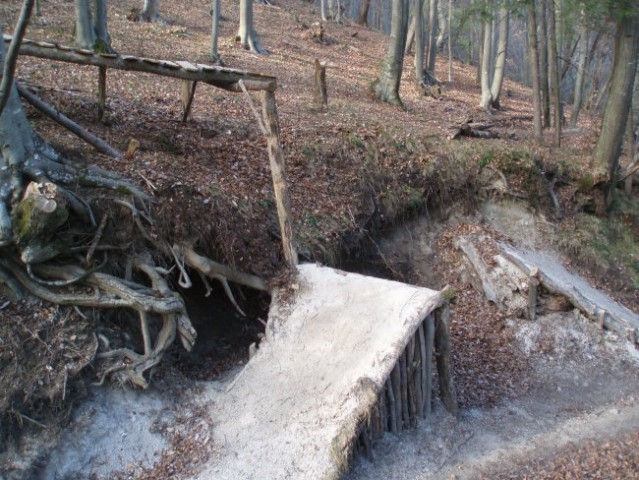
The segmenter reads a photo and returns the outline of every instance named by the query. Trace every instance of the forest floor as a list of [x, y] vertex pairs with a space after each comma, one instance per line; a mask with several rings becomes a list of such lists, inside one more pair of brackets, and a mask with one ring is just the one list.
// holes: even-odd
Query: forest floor
[[[533, 142], [531, 90], [507, 79], [500, 109], [489, 114], [480, 110], [476, 68], [454, 61], [451, 81], [443, 81], [440, 99], [421, 97], [414, 86], [412, 55], [406, 58], [401, 93], [406, 109], [398, 109], [372, 100], [368, 87], [377, 75], [386, 50], [387, 38], [360, 25], [327, 23], [324, 43], [310, 38], [308, 27], [320, 17], [310, 4], [296, 0], [280, 0], [273, 5], [255, 5], [255, 27], [269, 55], [254, 55], [242, 50], [234, 40], [239, 6], [222, 0], [220, 51], [225, 66], [277, 76], [277, 98], [293, 213], [302, 259], [338, 266], [367, 261], [359, 251], [407, 219], [455, 203], [466, 212], [487, 196], [489, 166], [504, 173], [509, 181], [501, 196], [526, 196], [531, 207], [557, 223], [552, 245], [568, 254], [567, 262], [612, 297], [638, 312], [637, 280], [639, 221], [630, 213], [634, 200], [628, 198], [615, 227], [585, 213], [579, 207], [590, 201], [583, 187], [597, 180], [588, 163], [599, 127], [599, 118], [584, 111], [576, 128], [565, 132], [561, 149]], [[189, 122], [182, 124], [179, 80], [122, 71], [109, 71], [105, 121], [97, 122], [97, 69], [22, 57], [17, 70], [18, 79], [64, 113], [123, 151], [132, 137], [141, 143], [133, 159], [114, 160], [97, 153], [35, 110], [27, 110], [40, 135], [70, 157], [89, 161], [130, 177], [157, 199], [154, 211], [160, 231], [169, 239], [187, 240], [217, 260], [269, 279], [276, 277], [282, 266], [266, 144], [245, 97], [199, 84]], [[0, 359], [3, 368], [1, 408], [15, 416], [24, 429], [45, 429], [50, 419], [43, 411], [21, 409], [31, 399], [48, 399], [68, 415], [68, 397], [82, 396], [83, 386], [66, 382], [72, 358], [62, 348], [70, 341], [86, 347], [86, 324], [77, 312], [15, 302], [0, 295]], [[502, 313], [487, 305], [463, 281], [455, 285], [459, 300], [453, 319], [454, 348], [461, 405], [469, 413], [527, 394], [530, 359], [516, 348], [515, 330], [506, 326]], [[162, 0], [163, 22], [151, 24], [128, 21], [130, 1], [109, 1], [109, 25], [114, 48], [122, 54], [209, 64], [210, 1], [194, 0], [187, 9], [178, 0]], [[600, 468], [623, 473], [590, 478], [633, 478], [638, 436], [623, 434], [589, 446], [587, 438], [576, 453], [567, 447], [538, 465], [534, 457], [509, 478], [560, 478], [569, 458], [576, 471], [596, 472]], [[154, 374], [154, 382], [168, 395], [180, 396], [181, 388], [169, 387], [173, 380], [186, 391], [199, 389], [191, 380], [214, 379], [241, 360], [259, 325], [256, 312], [245, 331], [226, 332], [223, 341], [208, 340], [219, 355], [189, 358], [175, 351], [168, 358], [188, 371], [177, 373], [166, 364]], [[72, 4], [64, 0], [47, 0], [27, 31], [29, 38], [72, 44]], [[195, 451], [181, 429], [172, 429], [170, 454], [154, 469], [121, 478], [160, 478], [179, 470], [184, 451]], [[447, 272], [419, 279], [410, 261], [390, 261], [386, 255], [379, 265], [396, 278], [438, 288], [451, 281]], [[500, 139], [448, 139], [457, 126], [467, 119], [490, 124]], [[452, 238], [482, 223], [467, 221], [441, 231], [432, 244], [440, 258], [453, 260]], [[313, 104], [313, 60], [327, 61], [329, 106], [324, 109]], [[20, 2], [13, 0], [0, 4], [5, 34], [16, 17]], [[546, 192], [547, 174], [557, 179], [555, 189], [563, 210], [559, 219]], [[617, 234], [630, 245], [598, 247], [601, 238]], [[193, 426], [195, 415], [185, 420], [176, 413], [177, 424], [194, 427], [204, 436], [205, 425]], [[627, 471], [615, 463], [619, 456], [634, 459]], [[449, 64], [441, 57], [436, 66], [442, 81]], [[163, 424], [158, 431], [174, 428]]]

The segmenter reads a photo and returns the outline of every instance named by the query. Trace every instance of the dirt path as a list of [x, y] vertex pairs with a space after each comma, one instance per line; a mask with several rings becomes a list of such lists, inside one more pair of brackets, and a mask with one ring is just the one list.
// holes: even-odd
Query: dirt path
[[552, 458], [565, 447], [585, 445], [589, 440], [606, 441], [637, 430], [639, 426], [639, 384], [636, 371], [639, 360], [636, 353], [627, 349], [626, 342], [611, 334], [602, 339], [586, 319], [572, 312], [562, 315], [552, 314], [541, 319], [535, 330], [522, 321], [513, 327], [518, 330], [521, 348], [529, 348], [553, 327], [557, 328], [551, 354], [534, 354], [533, 387], [524, 398], [506, 401], [492, 408], [476, 408], [463, 411], [459, 419], [455, 420], [440, 407], [431, 423], [422, 422], [418, 429], [398, 438], [388, 434], [375, 450], [377, 456], [372, 462], [362, 461], [349, 476], [349, 480], [378, 479], [464, 479], [493, 478], [501, 472], [517, 472], [518, 468], [536, 461]]

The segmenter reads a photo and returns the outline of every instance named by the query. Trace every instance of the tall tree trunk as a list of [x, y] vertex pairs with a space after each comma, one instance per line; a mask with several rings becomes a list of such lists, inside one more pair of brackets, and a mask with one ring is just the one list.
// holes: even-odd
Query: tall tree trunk
[[141, 12], [141, 18], [148, 22], [152, 22], [157, 21], [160, 17], [159, 4], [159, 0], [144, 0], [144, 4], [143, 8]]
[[414, 7], [414, 17], [415, 31], [414, 35], [415, 41], [415, 62], [416, 80], [418, 85], [422, 85], [425, 81], [424, 72], [424, 17], [423, 13], [424, 13], [422, 0], [416, 0]]
[[253, 53], [265, 53], [265, 50], [261, 46], [257, 35], [253, 27], [253, 0], [240, 0], [240, 23], [238, 33], [238, 37], [242, 48], [246, 49]]
[[586, 23], [586, 17], [585, 10], [582, 6], [581, 15], [580, 35], [579, 42], [578, 57], [577, 76], [575, 81], [573, 99], [573, 104], [571, 113], [570, 124], [572, 128], [576, 127], [579, 114], [582, 106], [586, 65], [586, 63], [588, 52], [588, 36], [589, 32]]
[[637, 67], [637, 52], [639, 44], [639, 14], [635, 14], [622, 17], [617, 20], [617, 29], [615, 37], [614, 62], [611, 77], [611, 86], [604, 113], [601, 132], [594, 153], [594, 162], [597, 167], [607, 170], [609, 178], [607, 197], [608, 207], [612, 202], [616, 185], [618, 165], [622, 142], [629, 111], [632, 101], [633, 90]]
[[487, 14], [483, 22], [483, 30], [482, 53], [480, 69], [481, 69], [481, 94], [480, 107], [485, 110], [489, 110], [492, 99], [490, 84], [491, 45], [492, 37], [492, 19]]
[[[416, 20], [415, 13], [410, 19], [409, 26], [407, 32], [407, 37], [405, 45], [404, 56], [409, 55], [413, 48], [415, 43]], [[415, 2], [414, 8], [416, 8], [418, 3], [422, 3], [419, 0]]]
[[95, 4], [94, 9], [95, 14], [93, 20], [93, 26], [95, 33], [98, 38], [103, 39], [109, 40], [109, 34], [107, 28], [107, 7], [106, 0], [95, 0]]
[[75, 0], [75, 43], [78, 47], [93, 50], [96, 39], [95, 30], [94, 32], [90, 4], [90, 0]]
[[538, 51], [537, 30], [535, 0], [527, 0], [528, 26], [528, 41], [529, 45], [532, 82], [532, 91], [534, 111], [534, 126], [535, 136], [540, 142], [543, 138], [542, 121], [541, 93], [540, 86], [540, 63]]
[[437, 46], [438, 13], [438, 0], [430, 0], [429, 7], [428, 30], [429, 39], [428, 46], [428, 51], [426, 63], [427, 63], [427, 70], [431, 77], [435, 78], [435, 66]]
[[393, 0], [392, 8], [391, 31], [388, 50], [379, 78], [373, 83], [372, 87], [375, 94], [380, 100], [402, 107], [403, 106], [399, 94], [399, 89], [402, 73], [404, 52], [408, 23], [408, 0]]
[[320, 0], [320, 12], [321, 20], [325, 22], [330, 18], [328, 4], [328, 0]]
[[366, 26], [368, 25], [368, 15], [370, 7], [370, 0], [360, 0], [358, 16], [357, 22], [359, 25]]
[[448, 5], [448, 13], [447, 17], [448, 31], [449, 32], [448, 37], [448, 81], [451, 82], [453, 78], [452, 73], [452, 13], [452, 0], [449, 0]]
[[539, 24], [540, 34], [538, 35], [539, 45], [540, 75], [540, 79], [543, 119], [543, 124], [545, 128], [549, 128], [551, 124], [550, 95], [549, 86], [549, 77], [548, 73], [549, 65], [548, 38], [547, 15], [546, 0], [540, 0], [539, 18], [540, 20]]
[[436, 41], [436, 51], [443, 51], [444, 42], [449, 32], [447, 28], [447, 16], [440, 4], [440, 8], [438, 10], [438, 31]]
[[491, 103], [494, 108], [499, 109], [500, 105], [499, 101], [504, 77], [505, 64], [506, 60], [508, 44], [509, 24], [509, 11], [504, 4], [499, 11], [499, 36], [496, 55], [494, 74], [490, 90], [492, 99]]
[[550, 4], [547, 5], [548, 21], [548, 30], [549, 34], [548, 38], [549, 56], [549, 72], [550, 88], [553, 106], [555, 125], [555, 146], [561, 146], [562, 118], [562, 114], [559, 83], [558, 57], [556, 36], [555, 13], [554, 1], [550, 0]]
[[216, 62], [220, 62], [220, 57], [218, 49], [219, 28], [221, 5], [220, 0], [212, 0], [212, 7], [211, 12], [212, 16], [211, 39], [211, 59]]

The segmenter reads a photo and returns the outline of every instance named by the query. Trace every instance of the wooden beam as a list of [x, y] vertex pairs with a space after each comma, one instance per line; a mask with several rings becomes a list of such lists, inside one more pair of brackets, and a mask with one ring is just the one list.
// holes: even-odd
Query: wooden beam
[[[237, 92], [242, 91], [237, 82], [243, 80], [247, 90], [265, 90], [274, 91], [278, 85], [275, 77], [228, 68], [198, 64], [186, 66], [186, 62], [177, 63], [169, 61], [114, 54], [99, 54], [88, 50], [62, 46], [53, 43], [24, 40], [20, 47], [19, 53], [23, 55], [84, 65], [88, 65], [130, 71], [138, 71], [186, 80], [203, 82], [227, 90]], [[11, 42], [11, 36], [3, 35], [5, 42]]]

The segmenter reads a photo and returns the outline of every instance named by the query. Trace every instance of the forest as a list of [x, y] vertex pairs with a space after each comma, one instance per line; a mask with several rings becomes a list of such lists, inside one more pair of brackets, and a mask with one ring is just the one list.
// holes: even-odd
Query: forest
[[[0, 395], [0, 480], [66, 478], [227, 478], [216, 470], [230, 455], [220, 436], [224, 401], [267, 345], [278, 314], [304, 294], [299, 265], [314, 264], [439, 291], [447, 313], [456, 408], [445, 399], [446, 371], [434, 371], [433, 412], [399, 433], [380, 415], [379, 438], [362, 433], [375, 417], [358, 418], [339, 478], [633, 478], [639, 469], [637, 348], [639, 344], [639, 86], [639, 5], [631, 0], [329, 0], [4, 0], [0, 6]], [[416, 360], [425, 337], [406, 346]], [[437, 334], [428, 362], [441, 357]], [[319, 478], [300, 467], [291, 478]], [[418, 367], [405, 360], [409, 382]], [[261, 448], [277, 452], [275, 436]], [[374, 394], [388, 401], [383, 381]]]

